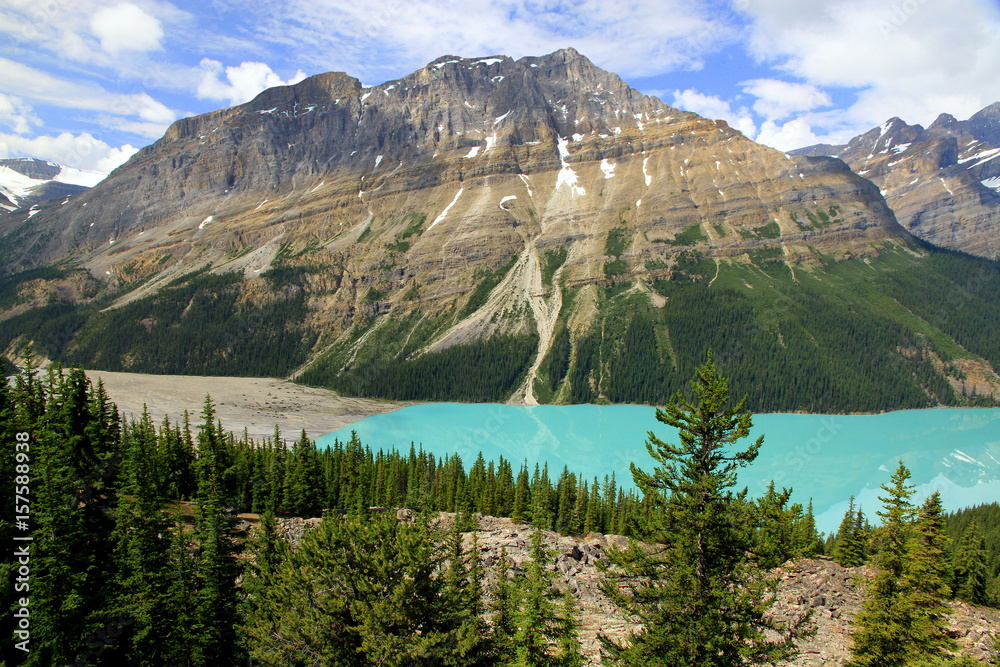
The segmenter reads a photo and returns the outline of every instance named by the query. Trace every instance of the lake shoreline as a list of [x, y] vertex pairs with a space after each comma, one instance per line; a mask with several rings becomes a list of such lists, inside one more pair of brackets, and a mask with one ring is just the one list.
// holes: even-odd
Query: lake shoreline
[[[345, 396], [331, 390], [307, 386], [277, 378], [143, 374], [95, 370], [85, 370], [95, 384], [101, 379], [111, 399], [128, 418], [138, 418], [145, 404], [155, 422], [160, 423], [165, 416], [178, 423], [187, 409], [192, 423], [198, 425], [205, 397], [211, 395], [219, 418], [227, 429], [241, 435], [246, 428], [250, 437], [257, 439], [272, 436], [276, 423], [286, 439], [297, 438], [303, 429], [312, 440], [371, 416], [395, 411], [405, 407], [435, 403], [427, 401], [403, 401]], [[776, 414], [794, 414], [820, 416], [858, 416], [888, 414], [918, 410], [997, 409], [959, 406], [935, 406], [930, 408], [905, 408], [875, 412], [753, 412], [754, 417]], [[514, 407], [550, 407], [549, 405], [527, 406], [522, 402], [478, 403], [448, 401], [439, 403], [466, 405], [508, 405]], [[655, 409], [663, 406], [640, 404], [609, 404], [579, 404], [606, 407], [627, 405]]]

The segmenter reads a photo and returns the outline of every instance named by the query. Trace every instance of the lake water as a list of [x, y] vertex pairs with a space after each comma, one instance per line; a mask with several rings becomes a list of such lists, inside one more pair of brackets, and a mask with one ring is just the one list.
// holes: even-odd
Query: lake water
[[[1000, 500], [1000, 409], [927, 409], [865, 415], [760, 414], [753, 417], [752, 437], [766, 436], [756, 463], [740, 472], [739, 483], [760, 496], [769, 481], [794, 488], [793, 500], [804, 504], [812, 497], [820, 531], [831, 531], [837, 528], [852, 494], [859, 500], [867, 516], [875, 522], [880, 484], [887, 483], [901, 458], [912, 472], [919, 502], [934, 490], [940, 491], [947, 509]], [[354, 429], [364, 443], [375, 448], [407, 450], [412, 442], [437, 455], [458, 453], [469, 466], [481, 450], [487, 460], [505, 457], [518, 469], [523, 460], [531, 466], [547, 461], [553, 477], [565, 466], [589, 480], [615, 472], [620, 483], [631, 485], [630, 461], [649, 471], [653, 466], [644, 444], [650, 429], [662, 440], [676, 442], [676, 432], [655, 419], [655, 408], [629, 405], [601, 406], [590, 405], [525, 407], [489, 404], [436, 403], [413, 406], [389, 413], [373, 416], [318, 439], [318, 446], [330, 445], [336, 437], [345, 442]]]

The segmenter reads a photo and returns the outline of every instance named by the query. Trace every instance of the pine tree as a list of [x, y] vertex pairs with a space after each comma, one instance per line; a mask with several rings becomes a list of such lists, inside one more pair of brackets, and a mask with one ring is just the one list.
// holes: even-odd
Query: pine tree
[[584, 663], [579, 636], [579, 623], [577, 619], [577, 609], [574, 596], [568, 586], [563, 595], [561, 613], [557, 619], [556, 631], [557, 635], [554, 663], [560, 667], [583, 667]]
[[484, 572], [479, 557], [478, 541], [476, 535], [476, 521], [472, 519], [472, 544], [470, 549], [465, 550], [463, 534], [466, 530], [456, 516], [448, 537], [448, 554], [442, 595], [446, 598], [448, 614], [451, 619], [449, 631], [453, 637], [453, 646], [444, 659], [445, 664], [467, 667], [487, 663], [493, 649], [490, 634], [483, 618], [485, 612], [483, 589]]
[[531, 487], [531, 523], [541, 529], [551, 529], [555, 518], [551, 502], [552, 486], [550, 481], [547, 461], [542, 467], [540, 472], [537, 464], [536, 464]]
[[264, 623], [252, 620], [247, 629], [251, 658], [262, 665], [298, 665], [313, 655], [311, 664], [349, 665], [376, 664], [394, 667], [415, 664], [456, 664], [463, 638], [461, 619], [468, 618], [467, 611], [455, 608], [445, 580], [447, 551], [423, 516], [411, 521], [399, 521], [393, 513], [349, 515], [346, 519], [333, 512], [303, 538], [278, 571], [275, 583], [265, 594], [264, 604], [273, 611]]
[[942, 657], [945, 651], [957, 650], [957, 644], [947, 636], [948, 618], [952, 612], [951, 608], [945, 601], [951, 598], [951, 590], [947, 583], [948, 569], [946, 554], [949, 540], [943, 531], [944, 512], [939, 492], [934, 492], [925, 501], [918, 512], [907, 567], [907, 583], [912, 587], [915, 607], [920, 610], [922, 627], [916, 636], [915, 649], [924, 657]]
[[[103, 397], [95, 397], [83, 372], [75, 368], [64, 375], [61, 369], [51, 369], [43, 388], [30, 379], [23, 380], [15, 393], [38, 390], [26, 400], [41, 399], [33, 408], [44, 406], [29, 427], [34, 437], [32, 447], [34, 463], [32, 517], [35, 529], [32, 550], [32, 628], [38, 638], [24, 664], [32, 665], [67, 664], [91, 652], [92, 645], [103, 649], [112, 642], [95, 641], [117, 616], [113, 585], [116, 569], [111, 542], [118, 476], [118, 445], [117, 416], [109, 414]], [[109, 422], [100, 426], [92, 423], [98, 413]]]
[[[627, 613], [636, 617], [643, 626], [624, 644], [602, 637], [602, 644], [615, 664], [638, 666], [728, 666], [769, 663], [792, 653], [792, 636], [771, 643], [763, 632], [771, 627], [764, 615], [770, 605], [769, 589], [773, 586], [747, 558], [752, 548], [750, 528], [743, 524], [733, 488], [737, 470], [753, 462], [762, 444], [762, 437], [744, 450], [730, 449], [750, 432], [751, 416], [745, 411], [746, 398], [729, 408], [728, 382], [718, 374], [710, 353], [707, 362], [697, 370], [692, 384], [694, 404], [679, 394], [655, 414], [659, 421], [679, 429], [680, 445], [667, 444], [650, 432], [646, 449], [658, 465], [649, 474], [632, 463], [631, 470], [637, 486], [664, 511], [651, 514], [645, 530], [663, 546], [649, 554], [633, 541], [626, 551], [609, 550], [608, 561], [620, 569], [617, 573], [608, 572], [601, 589]], [[625, 593], [619, 589], [619, 582], [627, 585]]]
[[526, 462], [518, 473], [515, 491], [513, 507], [511, 517], [516, 522], [523, 522], [527, 517], [531, 502], [529, 482], [529, 475]]
[[300, 437], [294, 444], [287, 460], [282, 490], [283, 499], [282, 506], [283, 511], [298, 515], [317, 514], [321, 508], [322, 490], [321, 491], [322, 477], [319, 457], [314, 443], [307, 436], [304, 428]]
[[171, 577], [169, 524], [161, 512], [157, 492], [157, 473], [155, 469], [157, 441], [155, 429], [145, 408], [140, 420], [124, 430], [122, 465], [122, 492], [116, 513], [117, 520], [113, 536], [116, 559], [118, 563], [116, 589], [120, 594], [118, 609], [122, 619], [127, 619], [129, 632], [120, 642], [130, 642], [130, 647], [121, 646], [128, 664], [147, 666], [169, 664], [169, 628], [177, 620], [168, 615], [171, 611], [168, 601]]
[[514, 640], [516, 629], [515, 615], [517, 606], [517, 590], [512, 582], [511, 563], [505, 547], [502, 546], [495, 569], [495, 577], [490, 608], [494, 649], [497, 656], [513, 656], [515, 652]]
[[850, 667], [902, 667], [916, 660], [942, 657], [942, 649], [953, 646], [943, 633], [947, 608], [941, 603], [940, 596], [944, 590], [940, 580], [943, 564], [943, 552], [939, 535], [940, 509], [939, 499], [932, 499], [924, 506], [919, 525], [914, 520], [916, 510], [910, 501], [914, 486], [907, 484], [911, 474], [901, 460], [888, 485], [883, 485], [884, 496], [879, 496], [885, 509], [878, 513], [883, 522], [876, 533], [878, 551], [871, 559], [876, 572], [865, 587], [866, 597], [854, 621]]
[[583, 525], [583, 533], [588, 534], [600, 530], [600, 509], [601, 501], [598, 482], [596, 476], [592, 482], [589, 494], [588, 493]]
[[167, 636], [164, 649], [166, 658], [163, 664], [188, 666], [195, 664], [195, 646], [198, 639], [198, 629], [196, 625], [196, 609], [193, 609], [192, 601], [196, 600], [195, 562], [193, 562], [191, 545], [185, 534], [184, 522], [177, 513], [171, 522], [169, 560], [171, 566], [165, 607], [163, 613], [172, 620], [165, 629]]
[[797, 557], [811, 557], [823, 551], [821, 536], [817, 532], [812, 500], [810, 498], [805, 512], [794, 524], [792, 554]]
[[865, 519], [861, 509], [855, 507], [855, 497], [851, 496], [848, 508], [837, 532], [835, 541], [832, 550], [834, 560], [843, 567], [857, 567], [863, 565], [866, 559], [867, 534], [864, 528]]
[[955, 549], [952, 559], [952, 587], [956, 598], [975, 604], [983, 605], [988, 602], [987, 586], [988, 578], [987, 552], [985, 542], [980, 532], [979, 525], [974, 519], [963, 531]]
[[232, 451], [220, 426], [215, 420], [215, 412], [210, 398], [206, 398], [202, 423], [199, 428], [197, 469], [198, 475], [198, 502], [195, 519], [198, 554], [195, 571], [197, 592], [193, 601], [195, 629], [193, 650], [196, 664], [225, 664], [233, 661], [237, 654], [235, 627], [237, 619], [236, 606], [236, 578], [240, 575], [231, 534], [232, 517], [226, 510], [224, 498], [231, 498], [232, 463]]
[[573, 615], [573, 605], [564, 601], [561, 610], [555, 601], [559, 597], [552, 584], [555, 572], [547, 569], [546, 565], [551, 559], [551, 553], [544, 547], [541, 530], [536, 529], [531, 535], [530, 559], [524, 563], [524, 572], [517, 582], [517, 603], [513, 616], [514, 633], [513, 642], [515, 650], [513, 661], [506, 663], [513, 667], [536, 667], [577, 665], [580, 661], [579, 646]]
[[793, 490], [785, 488], [780, 493], [776, 489], [772, 480], [763, 496], [756, 501], [754, 508], [754, 519], [757, 526], [755, 537], [755, 552], [759, 565], [765, 568], [776, 568], [793, 555], [793, 514], [785, 507]]

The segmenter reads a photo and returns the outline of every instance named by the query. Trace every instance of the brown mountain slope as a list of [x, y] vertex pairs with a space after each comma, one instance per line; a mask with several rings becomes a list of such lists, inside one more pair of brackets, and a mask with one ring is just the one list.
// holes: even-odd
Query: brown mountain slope
[[793, 151], [793, 154], [836, 156], [846, 161], [858, 173], [878, 185], [901, 224], [915, 235], [937, 245], [993, 259], [1000, 258], [1000, 193], [1000, 103], [995, 103], [962, 122], [947, 114], [942, 114], [926, 129], [918, 125], [909, 125], [896, 117], [841, 146], [821, 145]]

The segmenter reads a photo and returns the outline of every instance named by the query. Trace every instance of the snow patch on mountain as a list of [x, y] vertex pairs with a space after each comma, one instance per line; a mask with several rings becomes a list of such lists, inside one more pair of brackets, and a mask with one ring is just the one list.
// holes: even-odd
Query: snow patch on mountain
[[578, 184], [578, 177], [576, 173], [568, 163], [567, 158], [569, 156], [568, 143], [568, 139], [559, 136], [557, 143], [558, 150], [562, 167], [558, 175], [556, 185], [556, 189], [563, 185], [569, 186], [573, 194], [582, 196], [586, 194], [586, 190]]
[[427, 231], [430, 231], [435, 225], [444, 220], [450, 210], [458, 200], [464, 191], [464, 188], [460, 188], [457, 192], [454, 198], [436, 218], [428, 228]]

